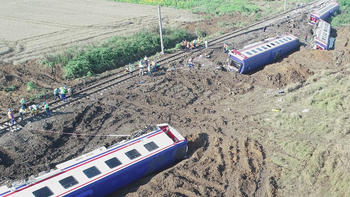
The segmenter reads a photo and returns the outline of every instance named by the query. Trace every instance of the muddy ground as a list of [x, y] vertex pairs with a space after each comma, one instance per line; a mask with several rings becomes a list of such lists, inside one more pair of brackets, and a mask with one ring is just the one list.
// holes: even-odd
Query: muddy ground
[[[349, 100], [349, 74], [350, 54], [348, 28], [336, 29], [337, 38], [335, 51], [319, 51], [311, 50], [307, 42], [295, 53], [250, 75], [244, 75], [223, 71], [218, 67], [226, 62], [227, 56], [219, 49], [209, 49], [190, 55], [195, 61], [195, 67], [191, 69], [185, 66], [186, 59], [176, 62], [169, 66], [176, 66], [176, 70], [163, 70], [150, 77], [135, 78], [107, 91], [97, 94], [54, 112], [50, 118], [41, 117], [23, 122], [24, 127], [21, 131], [2, 133], [0, 140], [0, 159], [1, 183], [8, 184], [12, 181], [22, 179], [54, 167], [55, 165], [102, 146], [112, 145], [121, 139], [108, 136], [110, 134], [128, 134], [150, 124], [168, 122], [180, 131], [189, 141], [189, 157], [167, 169], [148, 176], [111, 196], [293, 196], [312, 195], [319, 196], [323, 194], [346, 196], [350, 193], [347, 186], [349, 174], [347, 141], [350, 128], [348, 123], [350, 105]], [[20, 67], [3, 66], [2, 82], [7, 86], [18, 83], [20, 88], [18, 92], [2, 92], [1, 103], [13, 104], [18, 103], [19, 98], [14, 96], [27, 88], [19, 85], [31, 79], [43, 87], [49, 88], [63, 83], [59, 78], [50, 75], [49, 69], [43, 67], [37, 72], [30, 72], [36, 64], [30, 62]], [[271, 27], [264, 32], [255, 32], [232, 41], [228, 44], [238, 48], [243, 45], [291, 29], [303, 41], [309, 29], [302, 16], [299, 20]], [[83, 136], [65, 135], [61, 132], [91, 135]], [[12, 95], [13, 101], [9, 103], [7, 95]], [[79, 80], [67, 83], [79, 83]], [[211, 58], [205, 58], [209, 53]]]

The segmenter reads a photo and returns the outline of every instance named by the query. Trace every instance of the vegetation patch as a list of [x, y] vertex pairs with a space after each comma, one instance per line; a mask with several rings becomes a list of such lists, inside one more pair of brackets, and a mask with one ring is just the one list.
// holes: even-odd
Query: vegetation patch
[[[66, 78], [77, 78], [101, 73], [105, 71], [121, 67], [131, 62], [135, 62], [145, 56], [150, 56], [156, 54], [160, 49], [160, 43], [159, 32], [155, 31], [143, 31], [145, 32], [140, 32], [128, 37], [115, 37], [98, 46], [89, 46], [83, 49], [80, 49], [76, 47], [61, 54], [48, 56], [41, 62], [52, 68], [58, 65], [63, 66], [64, 74]], [[195, 38], [195, 35], [191, 34], [185, 30], [177, 29], [165, 29], [163, 33], [163, 37], [165, 49], [174, 48], [177, 44], [183, 40], [191, 40]]]
[[348, 0], [340, 0], [340, 13], [333, 17], [331, 23], [331, 25], [337, 27], [342, 26], [346, 24], [350, 24], [350, 1]]
[[293, 87], [289, 87], [294, 91], [288, 91], [285, 96], [278, 98], [284, 102], [278, 106], [283, 110], [280, 112], [270, 112], [269, 117], [264, 119], [264, 124], [277, 129], [269, 134], [268, 143], [273, 145], [275, 151], [271, 159], [273, 163], [281, 167], [281, 172], [280, 184], [285, 186], [282, 192], [282, 196], [291, 196], [296, 192], [298, 193], [313, 194], [317, 196], [350, 196], [350, 190], [346, 185], [349, 180], [350, 174], [348, 170], [350, 166], [350, 159], [348, 156], [350, 153], [350, 146], [347, 144], [350, 139], [350, 126], [349, 119], [350, 99], [348, 94], [350, 87], [350, 80], [347, 74], [350, 70], [349, 66], [344, 72], [335, 72], [325, 71], [314, 76], [319, 80], [310, 79], [302, 86], [297, 84]]

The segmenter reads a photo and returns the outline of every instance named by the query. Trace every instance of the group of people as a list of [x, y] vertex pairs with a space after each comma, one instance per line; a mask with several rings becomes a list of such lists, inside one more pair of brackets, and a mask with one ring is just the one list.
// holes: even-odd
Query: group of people
[[[42, 103], [42, 107], [38, 104], [33, 104], [29, 106], [27, 106], [27, 102], [23, 97], [20, 101], [19, 115], [20, 121], [22, 121], [25, 113], [30, 113], [31, 116], [34, 116], [41, 112], [39, 110], [43, 109], [48, 117], [52, 114], [51, 113], [49, 105], [46, 101]], [[73, 93], [73, 88], [68, 88], [65, 86], [63, 86], [59, 88], [55, 88], [54, 91], [53, 95], [55, 100], [57, 99], [61, 99], [62, 101], [66, 101], [67, 99], [67, 92], [71, 97]], [[14, 112], [12, 108], [8, 108], [8, 114], [7, 112], [8, 117], [10, 120], [11, 126], [15, 124], [15, 121]]]
[[61, 99], [62, 101], [66, 101], [67, 99], [67, 91], [68, 93], [71, 97], [73, 93], [73, 89], [71, 88], [67, 88], [65, 85], [59, 88], [55, 88], [54, 91], [53, 96], [54, 94], [54, 100]]
[[[145, 73], [146, 71], [149, 76], [152, 76], [152, 73], [158, 70], [159, 70], [160, 66], [157, 62], [153, 61], [149, 61], [147, 56], [144, 57], [144, 58], [139, 61], [139, 76], [143, 76]], [[127, 73], [128, 72], [131, 74], [129, 75], [133, 75], [134, 69], [134, 65], [130, 63], [129, 64], [125, 69]], [[145, 70], [146, 69], [148, 70]]]
[[[23, 97], [20, 101], [21, 107], [20, 105], [19, 113], [19, 117], [21, 122], [24, 118], [23, 119], [24, 114], [28, 112], [32, 116], [36, 115], [40, 112], [40, 108], [39, 104], [33, 104], [28, 107], [27, 106], [26, 100]], [[10, 120], [11, 126], [15, 124], [15, 122], [14, 111], [11, 109], [13, 108], [8, 108], [8, 114], [7, 112], [8, 117]], [[44, 109], [47, 116], [50, 116], [51, 113], [50, 112], [49, 104], [45, 101], [43, 104], [42, 108]]]
[[[199, 47], [201, 45], [201, 41], [199, 36], [198, 38], [194, 40], [191, 42], [190, 42], [186, 40], [182, 41], [181, 44], [182, 49], [193, 49]], [[208, 41], [204, 41], [205, 47], [208, 48]]]

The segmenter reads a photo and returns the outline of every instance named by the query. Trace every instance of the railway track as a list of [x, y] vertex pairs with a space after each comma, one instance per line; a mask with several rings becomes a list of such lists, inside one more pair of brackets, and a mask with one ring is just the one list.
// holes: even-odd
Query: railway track
[[[299, 14], [303, 12], [307, 12], [314, 8], [322, 5], [329, 2], [329, 0], [325, 0], [321, 1], [314, 1], [301, 7], [292, 9], [282, 13], [273, 16], [240, 29], [222, 35], [214, 39], [208, 41], [209, 45], [209, 48], [214, 48], [219, 46], [225, 41], [229, 40], [238, 36], [257, 31], [261, 30], [265, 27], [267, 27], [277, 23], [278, 21], [289, 20], [295, 18]], [[126, 73], [122, 70], [112, 74], [107, 75], [99, 79], [97, 83], [93, 84], [96, 80], [89, 81], [84, 84], [87, 85], [92, 84], [85, 88], [81, 88], [74, 92], [74, 97], [67, 96], [68, 101], [64, 102], [59, 100], [49, 102], [50, 108], [52, 110], [56, 110], [67, 106], [72, 105], [81, 99], [88, 98], [92, 95], [103, 91], [121, 83], [137, 76]], [[193, 50], [189, 53], [185, 51], [180, 51], [162, 58], [157, 61], [160, 65], [166, 66], [169, 63], [184, 58], [184, 57], [199, 51], [203, 49], [203, 47], [200, 47]], [[8, 121], [0, 122], [0, 135], [1, 135], [8, 131], [16, 131], [20, 130], [23, 126], [19, 123], [15, 123], [12, 127]], [[27, 116], [24, 118], [28, 121], [33, 121], [37, 117], [31, 117]], [[137, 73], [139, 69], [135, 69], [132, 73]], [[45, 114], [40, 112], [39, 118]], [[15, 119], [17, 120], [20, 118], [16, 115]]]

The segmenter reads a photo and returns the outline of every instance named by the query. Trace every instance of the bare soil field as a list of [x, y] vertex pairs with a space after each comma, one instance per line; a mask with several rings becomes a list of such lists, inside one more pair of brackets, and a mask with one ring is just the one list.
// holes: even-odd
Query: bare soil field
[[[226, 63], [227, 56], [220, 48], [209, 49], [187, 56], [194, 59], [195, 67], [191, 69], [185, 66], [186, 59], [180, 60], [166, 67], [176, 66], [176, 70], [167, 69], [154, 73], [153, 77], [146, 76], [134, 78], [106, 91], [96, 94], [53, 112], [52, 117], [39, 116], [22, 121], [23, 129], [17, 132], [2, 133], [0, 139], [0, 184], [8, 184], [15, 180], [24, 179], [54, 167], [55, 165], [102, 146], [109, 146], [121, 140], [108, 134], [127, 134], [140, 129], [146, 125], [168, 122], [180, 131], [189, 140], [189, 153], [187, 158], [172, 167], [146, 177], [110, 196], [332, 196], [348, 196], [350, 192], [348, 185], [349, 179], [349, 148], [348, 143], [350, 130], [349, 117], [350, 63], [349, 28], [336, 29], [335, 51], [321, 51], [311, 50], [303, 39], [306, 34], [311, 36], [309, 27], [305, 22], [303, 15], [297, 20], [274, 26], [268, 27], [265, 32], [254, 32], [232, 40], [229, 44], [237, 48], [252, 42], [287, 31], [299, 36], [304, 45], [300, 50], [248, 76], [221, 70], [220, 66]], [[63, 83], [70, 85], [77, 84], [85, 80], [66, 82], [56, 76], [51, 76], [47, 68], [39, 66], [33, 61], [22, 65], [3, 64], [0, 82], [9, 85], [16, 84], [20, 87], [18, 91], [2, 93], [0, 99], [2, 107], [18, 104], [21, 94], [25, 92], [25, 87], [19, 85], [29, 80], [33, 81], [43, 88], [55, 87]], [[89, 135], [87, 136], [66, 135], [61, 132]]]
[[[105, 40], [116, 35], [126, 35], [149, 27], [158, 25], [158, 14], [157, 7], [153, 6], [118, 3], [110, 1], [90, 0], [77, 0], [73, 1], [65, 0], [61, 1], [45, 0], [26, 1], [22, 0], [9, 1], [5, 0], [0, 0], [0, 25], [2, 28], [0, 34], [0, 61], [18, 63], [44, 56], [45, 54], [57, 51], [81, 44], [93, 43], [97, 41]], [[186, 22], [191, 22], [199, 20], [199, 16], [187, 11], [168, 8], [162, 8], [162, 14], [164, 27], [177, 26]]]

